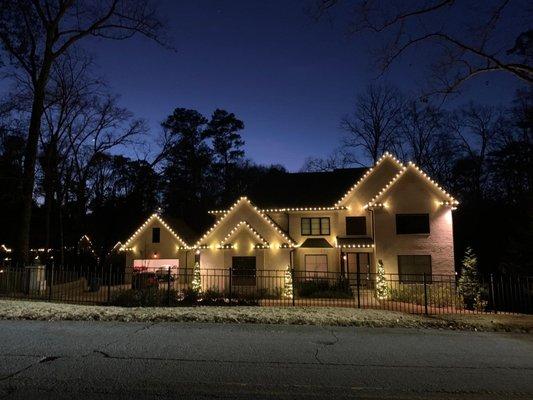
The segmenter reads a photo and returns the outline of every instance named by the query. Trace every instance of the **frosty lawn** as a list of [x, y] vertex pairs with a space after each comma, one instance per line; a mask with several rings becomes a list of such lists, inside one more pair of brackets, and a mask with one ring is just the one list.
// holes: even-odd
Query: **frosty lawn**
[[429, 317], [381, 310], [317, 307], [220, 307], [128, 308], [104, 306], [90, 306], [24, 301], [13, 301], [5, 300], [0, 302], [0, 319], [57, 320], [83, 320], [153, 322], [192, 322], [249, 323], [315, 325], [389, 327], [426, 328], [474, 330], [487, 331], [508, 331], [533, 332], [533, 316], [527, 315], [442, 315]]

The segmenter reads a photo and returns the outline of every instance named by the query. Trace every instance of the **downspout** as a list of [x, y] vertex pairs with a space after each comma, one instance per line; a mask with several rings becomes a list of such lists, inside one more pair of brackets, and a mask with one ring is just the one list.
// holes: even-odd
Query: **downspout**
[[374, 211], [373, 209], [369, 209], [371, 213], [371, 225], [372, 233], [373, 251], [374, 256], [372, 262], [374, 265], [374, 271], [378, 272], [377, 271], [376, 267], [377, 259], [376, 261], [377, 255], [377, 248], [376, 241], [375, 236], [376, 238], [375, 231], [375, 216]]

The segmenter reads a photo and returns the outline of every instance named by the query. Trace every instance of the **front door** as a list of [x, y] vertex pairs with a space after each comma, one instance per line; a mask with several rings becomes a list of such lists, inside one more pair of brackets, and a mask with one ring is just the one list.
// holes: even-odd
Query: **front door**
[[346, 269], [347, 275], [350, 285], [354, 285], [354, 286], [358, 284], [357, 280], [359, 279], [359, 284], [361, 287], [370, 288], [372, 284], [371, 268], [371, 264], [370, 253], [346, 253]]

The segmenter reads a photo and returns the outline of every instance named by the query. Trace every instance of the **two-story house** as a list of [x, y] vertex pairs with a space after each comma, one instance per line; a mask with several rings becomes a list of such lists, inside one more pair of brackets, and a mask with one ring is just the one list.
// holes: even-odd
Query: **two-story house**
[[[353, 279], [356, 274], [375, 273], [377, 260], [382, 260], [386, 273], [400, 275], [400, 279], [411, 274], [452, 274], [454, 270], [452, 212], [458, 202], [412, 163], [404, 165], [387, 152], [371, 169], [358, 168], [340, 169], [328, 172], [298, 173], [284, 173], [262, 181], [227, 209], [211, 211], [217, 221], [198, 239], [191, 241], [191, 235], [171, 225], [158, 215], [151, 216], [121, 247], [127, 254], [127, 268], [142, 269], [143, 265], [172, 265], [176, 268], [193, 266], [196, 260], [203, 271], [228, 268], [252, 276], [261, 271], [284, 271], [291, 265], [299, 276], [317, 276], [334, 273]], [[251, 278], [247, 284], [256, 284]]]

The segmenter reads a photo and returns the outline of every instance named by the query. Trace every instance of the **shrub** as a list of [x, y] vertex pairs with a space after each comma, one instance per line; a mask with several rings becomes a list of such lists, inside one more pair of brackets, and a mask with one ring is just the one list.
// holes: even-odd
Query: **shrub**
[[331, 285], [327, 280], [316, 279], [318, 280], [310, 280], [296, 283], [296, 290], [298, 297], [321, 298], [349, 298], [353, 297], [353, 293], [346, 279], [342, 279]]
[[[449, 285], [443, 286], [436, 283], [427, 285], [428, 306], [443, 307], [456, 306], [462, 304], [462, 298], [457, 293], [455, 289]], [[420, 284], [400, 284], [399, 286], [390, 289], [390, 300], [400, 302], [413, 303], [419, 305], [424, 305], [424, 286]]]
[[111, 304], [116, 306], [129, 307], [144, 307], [167, 306], [177, 306], [181, 300], [179, 292], [170, 289], [170, 294], [167, 290], [151, 288], [138, 290], [130, 289], [121, 290], [114, 293], [111, 298]]

